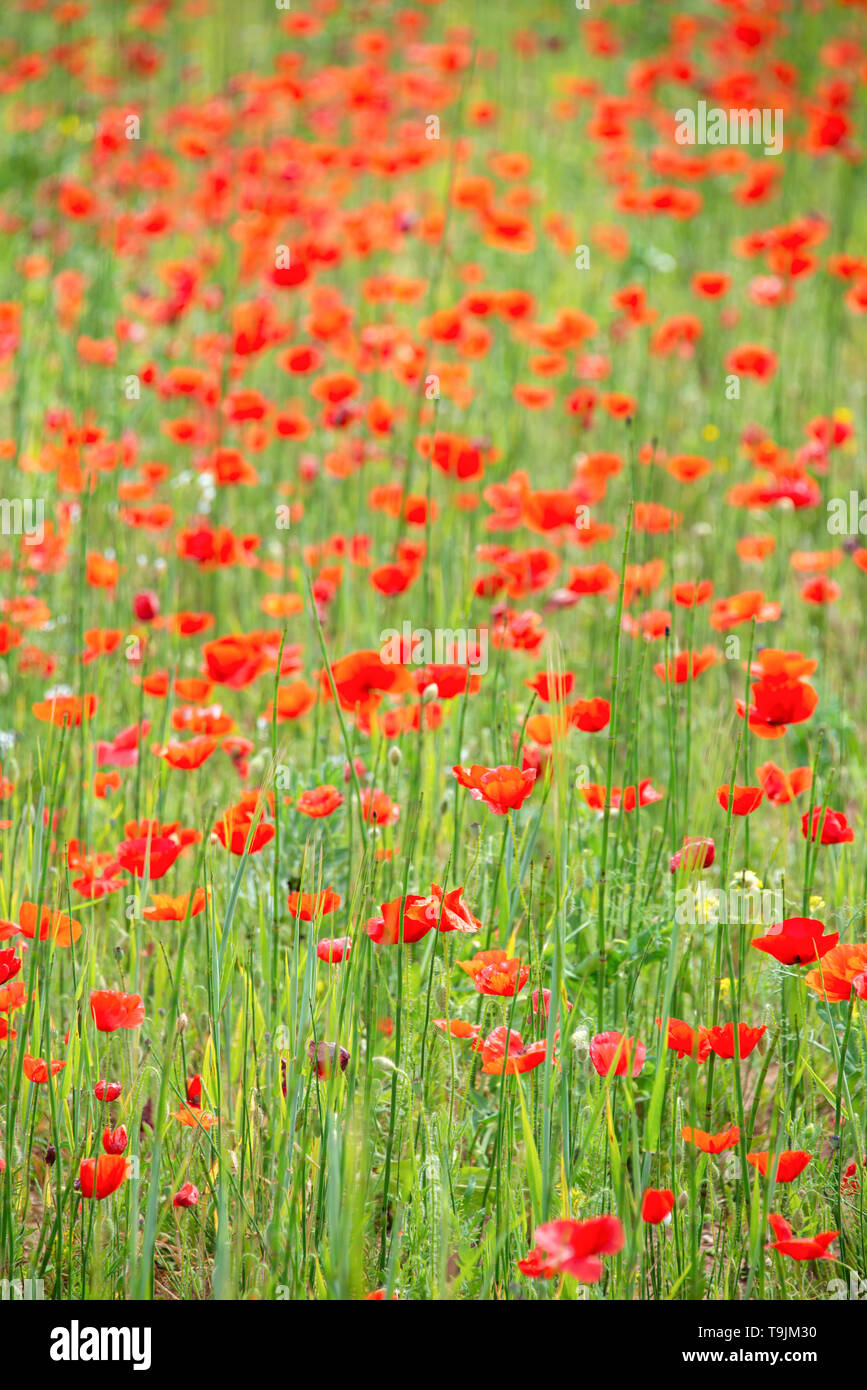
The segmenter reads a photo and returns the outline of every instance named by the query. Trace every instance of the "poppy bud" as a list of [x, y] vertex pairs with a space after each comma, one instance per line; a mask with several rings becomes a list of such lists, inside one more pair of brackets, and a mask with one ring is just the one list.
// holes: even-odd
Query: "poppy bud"
[[53, 1145], [49, 1144], [46, 1148], [44, 1156], [44, 1160], [47, 1166], [53, 1166], [56, 1160], [56, 1149]]
[[396, 767], [399, 765], [402, 759], [402, 755], [400, 750], [396, 745], [392, 745], [388, 754], [388, 759], [391, 766]]
[[108, 1126], [104, 1129], [102, 1138], [103, 1148], [106, 1154], [121, 1154], [125, 1150], [128, 1140], [127, 1131], [123, 1125], [112, 1131]]
[[685, 1210], [688, 1205], [689, 1200], [688, 1196], [685, 1192], [681, 1192], [676, 1199], [676, 1205], [679, 1210]]
[[334, 1062], [336, 1056], [341, 1070], [346, 1070], [350, 1057], [349, 1052], [341, 1046], [323, 1041], [317, 1045], [312, 1040], [308, 1047], [308, 1056], [311, 1063], [315, 1063], [318, 1077], [326, 1079], [331, 1076]]
[[158, 596], [152, 590], [141, 590], [133, 597], [133, 610], [136, 618], [143, 622], [151, 622], [159, 615], [160, 607]]
[[94, 1093], [97, 1099], [108, 1102], [114, 1101], [119, 1098], [122, 1092], [122, 1084], [117, 1082], [109, 1082], [105, 1080], [101, 1080], [94, 1086]]
[[176, 1026], [178, 1034], [182, 1034], [186, 1030], [189, 1021], [187, 1016], [185, 1013], [181, 1013], [178, 1017]]

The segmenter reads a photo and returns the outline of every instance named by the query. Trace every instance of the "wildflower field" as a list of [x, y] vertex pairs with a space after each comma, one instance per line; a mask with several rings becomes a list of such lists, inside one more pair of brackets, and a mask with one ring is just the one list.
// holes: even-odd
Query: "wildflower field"
[[865, 5], [857, 0], [513, 0], [243, 0], [9, 0], [0, 23], [0, 1271], [3, 1295], [55, 1300], [838, 1300], [867, 1297], [867, 710], [867, 485], [864, 478], [867, 209], [864, 188]]

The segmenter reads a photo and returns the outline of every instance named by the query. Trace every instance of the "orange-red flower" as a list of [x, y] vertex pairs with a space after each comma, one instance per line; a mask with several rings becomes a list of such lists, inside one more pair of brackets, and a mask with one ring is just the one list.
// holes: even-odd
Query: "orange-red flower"
[[513, 1074], [524, 1073], [544, 1063], [546, 1054], [546, 1040], [542, 1039], [525, 1045], [520, 1033], [502, 1026], [495, 1029], [486, 1037], [481, 1045], [482, 1071], [487, 1074]]
[[849, 1000], [854, 986], [859, 997], [865, 997], [859, 982], [867, 972], [867, 944], [838, 944], [823, 957], [817, 967], [805, 976], [806, 985], [822, 999], [831, 1002], [844, 1002]]
[[669, 1189], [660, 1189], [647, 1188], [644, 1194], [642, 1202], [642, 1219], [649, 1224], [660, 1224], [671, 1212], [674, 1205], [674, 1192]]
[[803, 837], [815, 843], [819, 841], [823, 845], [849, 843], [854, 840], [854, 829], [848, 825], [847, 816], [842, 812], [838, 812], [827, 806], [818, 806], [813, 809], [812, 818], [806, 812], [801, 821]]
[[482, 765], [472, 765], [469, 769], [455, 765], [452, 770], [459, 784], [469, 790], [473, 799], [482, 802], [498, 816], [519, 808], [532, 791], [536, 776], [536, 769], [523, 769], [512, 766], [499, 766], [495, 768], [488, 768]]
[[62, 912], [52, 910], [44, 904], [40, 907], [30, 902], [23, 902], [19, 909], [18, 918], [20, 934], [29, 939], [52, 940], [60, 947], [70, 946], [81, 937], [82, 925]]
[[341, 903], [341, 896], [331, 889], [327, 889], [313, 894], [305, 892], [291, 892], [288, 897], [288, 908], [290, 916], [308, 922], [321, 915], [327, 915], [337, 910]]
[[190, 917], [196, 916], [204, 910], [207, 898], [205, 887], [199, 887], [189, 893], [174, 897], [168, 894], [152, 894], [152, 907], [145, 908], [142, 915], [147, 921], [185, 921], [188, 911]]
[[738, 816], [746, 816], [752, 813], [762, 802], [764, 795], [761, 787], [734, 786], [733, 792], [729, 785], [724, 785], [717, 788], [716, 795], [717, 800], [724, 811], [728, 811], [731, 791], [731, 806], [732, 814]]
[[523, 988], [529, 977], [529, 969], [517, 958], [509, 958], [506, 950], [492, 949], [479, 952], [469, 960], [456, 962], [470, 977], [476, 989], [482, 994], [512, 997]]
[[80, 1167], [79, 1183], [82, 1196], [87, 1199], [103, 1200], [111, 1195], [132, 1175], [132, 1161], [120, 1154], [116, 1155], [103, 1153], [97, 1159], [91, 1158], [83, 1160]]
[[[735, 1058], [735, 1041], [734, 1024], [730, 1021], [728, 1024], [714, 1026], [707, 1030], [707, 1037], [711, 1050], [723, 1059]], [[742, 1022], [738, 1025], [737, 1056], [742, 1059], [747, 1057], [754, 1049], [766, 1031], [766, 1026], [752, 1028]]]
[[782, 1151], [777, 1158], [769, 1153], [750, 1152], [746, 1154], [747, 1161], [764, 1177], [770, 1174], [776, 1183], [789, 1183], [799, 1176], [811, 1161], [812, 1154], [802, 1151]]
[[582, 1283], [596, 1283], [601, 1279], [603, 1270], [600, 1256], [617, 1254], [624, 1246], [625, 1234], [621, 1222], [614, 1216], [603, 1216], [583, 1221], [565, 1219], [552, 1221], [536, 1228], [534, 1236], [536, 1244], [526, 1260], [519, 1262], [518, 1267], [522, 1273], [535, 1277], [551, 1277], [559, 1272], [569, 1274]]
[[740, 1132], [737, 1126], [732, 1126], [727, 1129], [712, 1135], [705, 1131], [686, 1126], [682, 1130], [682, 1136], [685, 1142], [692, 1142], [701, 1152], [716, 1155], [728, 1149], [736, 1147], [740, 1138]]
[[[666, 1039], [668, 1048], [676, 1052], [678, 1059], [689, 1057], [700, 1063], [704, 1062], [710, 1054], [711, 1046], [707, 1028], [701, 1027], [694, 1029], [682, 1019], [669, 1018]], [[661, 1029], [663, 1020], [656, 1018], [656, 1025]]]
[[313, 818], [323, 818], [330, 815], [343, 804], [344, 798], [334, 785], [326, 784], [303, 792], [299, 795], [295, 803], [295, 809], [300, 813]]
[[776, 1239], [764, 1248], [774, 1250], [796, 1260], [837, 1259], [836, 1255], [828, 1251], [828, 1246], [840, 1234], [838, 1230], [818, 1234], [812, 1237], [794, 1237], [791, 1227], [782, 1216], [772, 1213], [768, 1217]]
[[90, 1000], [91, 1014], [98, 1030], [102, 1032], [113, 1032], [119, 1029], [131, 1029], [137, 1027], [143, 1022], [145, 1013], [144, 1003], [140, 995], [107, 990], [91, 991]]
[[646, 1057], [646, 1048], [645, 1044], [631, 1037], [627, 1038], [617, 1031], [609, 1031], [595, 1035], [590, 1042], [590, 1059], [597, 1073], [603, 1077], [630, 1074], [634, 1077], [638, 1076], [644, 1065]]
[[791, 917], [771, 926], [765, 935], [754, 939], [751, 944], [754, 948], [772, 956], [780, 963], [786, 965], [813, 963], [824, 957], [838, 945], [839, 936], [835, 931], [824, 936], [824, 925], [820, 920], [803, 917]]

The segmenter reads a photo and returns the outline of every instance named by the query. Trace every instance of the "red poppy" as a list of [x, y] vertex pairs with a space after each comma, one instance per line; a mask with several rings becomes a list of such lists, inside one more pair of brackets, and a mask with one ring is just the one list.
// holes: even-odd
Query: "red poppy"
[[347, 936], [338, 938], [322, 939], [317, 944], [316, 951], [318, 959], [331, 964], [339, 964], [348, 959], [351, 952], [351, 938]]
[[712, 1135], [705, 1131], [688, 1127], [684, 1127], [681, 1132], [685, 1142], [692, 1142], [702, 1152], [717, 1155], [738, 1145], [740, 1138], [740, 1132], [737, 1126], [732, 1126], [727, 1129]]
[[79, 1180], [81, 1193], [84, 1198], [102, 1200], [110, 1196], [132, 1175], [132, 1162], [122, 1155], [101, 1154], [98, 1158], [84, 1159], [81, 1164]]
[[802, 818], [801, 822], [803, 838], [811, 840], [814, 844], [818, 839], [822, 845], [848, 843], [854, 841], [854, 830], [848, 824], [846, 815], [842, 812], [836, 812], [829, 807], [818, 806], [813, 809], [812, 818], [806, 813]]
[[497, 815], [503, 815], [520, 807], [532, 791], [536, 776], [536, 769], [523, 769], [512, 766], [503, 766], [488, 768], [482, 765], [473, 765], [468, 769], [458, 765], [451, 768], [460, 785], [470, 790], [473, 799], [482, 802]]
[[812, 1154], [802, 1151], [782, 1151], [776, 1159], [773, 1154], [752, 1152], [746, 1154], [747, 1161], [763, 1176], [768, 1176], [769, 1169], [774, 1180], [778, 1183], [789, 1183], [799, 1176], [811, 1161]]
[[19, 909], [18, 917], [20, 933], [28, 939], [51, 940], [61, 947], [69, 946], [80, 938], [82, 930], [81, 923], [61, 912], [52, 910], [44, 905], [38, 907], [30, 902], [23, 902]]
[[341, 896], [332, 890], [328, 889], [313, 894], [294, 891], [288, 895], [288, 908], [290, 916], [309, 923], [316, 917], [334, 912], [341, 905]]
[[343, 804], [344, 799], [342, 795], [334, 786], [329, 784], [320, 786], [301, 793], [295, 803], [295, 809], [300, 813], [313, 818], [323, 818], [330, 815]]
[[[730, 1059], [735, 1057], [735, 1043], [734, 1024], [730, 1022], [727, 1024], [714, 1026], [707, 1030], [707, 1037], [711, 1050], [721, 1058]], [[742, 1059], [748, 1057], [766, 1031], [766, 1026], [752, 1028], [742, 1022], [738, 1024], [738, 1057]]]
[[525, 1045], [520, 1033], [503, 1027], [499, 1027], [486, 1037], [480, 1048], [483, 1063], [482, 1071], [487, 1074], [513, 1074], [524, 1073], [544, 1063], [546, 1055], [546, 1043], [544, 1039]]
[[65, 1060], [54, 1060], [49, 1063], [44, 1060], [25, 1054], [23, 1058], [23, 1071], [28, 1080], [39, 1085], [48, 1081], [49, 1075], [53, 1076], [58, 1074], [66, 1065]]
[[761, 787], [753, 787], [735, 786], [732, 791], [731, 786], [725, 785], [717, 788], [716, 795], [717, 800], [724, 811], [728, 811], [731, 791], [731, 806], [732, 814], [736, 816], [746, 816], [751, 814], [762, 802], [764, 795]]
[[147, 877], [151, 880], [157, 880], [165, 876], [182, 850], [182, 846], [174, 839], [157, 834], [139, 836], [122, 842], [117, 847], [115, 858], [119, 866], [138, 878]]
[[682, 868], [690, 870], [713, 866], [715, 855], [715, 844], [713, 839], [708, 837], [693, 837], [685, 836], [682, 848], [673, 855], [670, 860], [670, 871], [675, 873]]
[[828, 1246], [841, 1233], [837, 1231], [824, 1232], [812, 1237], [794, 1237], [791, 1227], [782, 1216], [771, 1213], [768, 1217], [776, 1239], [765, 1247], [786, 1255], [796, 1260], [837, 1259], [836, 1255], [828, 1251]]
[[780, 963], [786, 965], [800, 965], [813, 963], [824, 957], [838, 945], [839, 935], [835, 932], [824, 935], [824, 925], [820, 920], [803, 917], [792, 917], [772, 925], [764, 936], [754, 939], [751, 944], [755, 948], [772, 956]]
[[[701, 1027], [694, 1029], [682, 1020], [670, 1018], [668, 1022], [667, 1035], [667, 1047], [676, 1052], [678, 1059], [689, 1057], [700, 1063], [704, 1062], [710, 1054], [711, 1046], [707, 1028]], [[656, 1018], [656, 1025], [661, 1029], [663, 1020]]]
[[768, 801], [775, 805], [787, 804], [804, 791], [809, 790], [812, 785], [812, 770], [808, 767], [794, 768], [791, 773], [786, 773], [770, 761], [756, 768], [756, 775]]
[[480, 994], [512, 997], [523, 988], [529, 977], [529, 969], [517, 958], [509, 958], [505, 950], [492, 949], [479, 952], [470, 960], [456, 962], [470, 977]]
[[131, 1029], [137, 1027], [143, 1022], [145, 1012], [142, 997], [136, 994], [127, 994], [117, 991], [104, 990], [90, 992], [90, 1010], [98, 1030], [102, 1032], [113, 1032], [119, 1029]]
[[583, 1221], [565, 1219], [552, 1221], [536, 1228], [534, 1236], [536, 1244], [527, 1259], [518, 1263], [519, 1271], [532, 1277], [552, 1277], [559, 1273], [565, 1273], [586, 1284], [596, 1283], [602, 1278], [603, 1268], [600, 1256], [617, 1254], [624, 1247], [625, 1235], [621, 1222], [614, 1216], [602, 1216]]
[[610, 1031], [598, 1034], [591, 1039], [589, 1050], [592, 1063], [599, 1076], [624, 1075], [630, 1072], [633, 1077], [639, 1076], [646, 1060], [646, 1045], [631, 1037], [625, 1038], [621, 1032]]
[[658, 1189], [648, 1188], [644, 1193], [641, 1212], [643, 1221], [649, 1224], [658, 1224], [666, 1219], [670, 1214], [674, 1205], [674, 1193], [669, 1189]]
[[863, 986], [858, 983], [867, 971], [867, 944], [837, 944], [820, 960], [819, 965], [805, 976], [806, 985], [821, 998], [830, 1002], [848, 1002], [854, 987], [858, 997], [864, 997]]

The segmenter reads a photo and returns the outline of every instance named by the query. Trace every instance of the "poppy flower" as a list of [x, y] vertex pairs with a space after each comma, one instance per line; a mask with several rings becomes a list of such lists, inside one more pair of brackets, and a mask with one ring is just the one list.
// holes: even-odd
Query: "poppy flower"
[[98, 703], [96, 694], [89, 694], [81, 698], [74, 696], [56, 696], [48, 700], [38, 702], [32, 706], [32, 712], [39, 721], [52, 723], [58, 727], [79, 727], [83, 722], [92, 718]]
[[82, 1161], [79, 1174], [80, 1190], [84, 1198], [102, 1200], [112, 1195], [132, 1175], [132, 1162], [121, 1154], [116, 1155], [103, 1153], [97, 1159], [91, 1158]]
[[[317, 691], [303, 681], [294, 681], [285, 686], [277, 686], [277, 704], [276, 723], [282, 723], [299, 719], [315, 705], [317, 698]], [[274, 703], [272, 699], [266, 708], [264, 718], [270, 723], [274, 717]]]
[[317, 944], [316, 951], [318, 959], [331, 964], [339, 964], [349, 957], [351, 950], [351, 938], [347, 937], [338, 937], [340, 938], [322, 939]]
[[499, 1075], [524, 1073], [544, 1063], [546, 1055], [546, 1040], [542, 1039], [525, 1045], [520, 1033], [503, 1027], [499, 1027], [486, 1037], [481, 1045], [482, 1073]]
[[599, 1075], [605, 1077], [612, 1075], [624, 1075], [630, 1072], [633, 1077], [638, 1076], [643, 1068], [646, 1057], [646, 1045], [631, 1037], [626, 1039], [622, 1033], [613, 1031], [596, 1034], [590, 1041], [589, 1051], [591, 1062]]
[[295, 803], [295, 809], [300, 813], [312, 818], [323, 818], [330, 815], [344, 803], [344, 797], [333, 785], [327, 784], [301, 793]]
[[604, 1273], [600, 1256], [617, 1254], [624, 1247], [625, 1235], [622, 1224], [617, 1217], [608, 1215], [582, 1221], [566, 1219], [552, 1221], [536, 1228], [534, 1235], [535, 1245], [527, 1260], [519, 1262], [518, 1269], [532, 1277], [552, 1277], [559, 1273], [569, 1274], [581, 1283], [590, 1284], [598, 1282]]
[[644, 1193], [641, 1210], [642, 1220], [649, 1224], [658, 1224], [666, 1219], [670, 1214], [674, 1205], [674, 1193], [669, 1189], [658, 1189], [648, 1188]]
[[803, 816], [801, 822], [803, 838], [811, 840], [814, 844], [818, 840], [824, 845], [847, 843], [854, 841], [854, 829], [849, 826], [846, 815], [842, 812], [836, 812], [829, 807], [818, 806], [813, 809], [812, 821], [808, 813]]
[[152, 906], [143, 910], [142, 917], [150, 921], [171, 921], [184, 922], [188, 912], [190, 917], [196, 916], [204, 910], [206, 903], [206, 889], [202, 887], [176, 897], [166, 894], [152, 894]]
[[19, 908], [18, 919], [20, 933], [28, 939], [53, 940], [59, 948], [69, 946], [80, 939], [82, 929], [81, 923], [61, 912], [52, 910], [45, 905], [38, 907], [30, 902], [23, 902]]
[[111, 1102], [119, 1098], [122, 1093], [122, 1084], [118, 1082], [109, 1082], [106, 1080], [99, 1080], [94, 1087], [94, 1094], [98, 1100], [107, 1102]]
[[[730, 1021], [728, 1024], [713, 1026], [707, 1030], [707, 1037], [711, 1050], [721, 1058], [730, 1059], [735, 1057], [735, 1045], [734, 1024]], [[747, 1057], [755, 1048], [766, 1031], [766, 1026], [752, 1028], [742, 1022], [738, 1026], [738, 1057], [742, 1059]]]
[[727, 1129], [712, 1135], [705, 1131], [686, 1126], [681, 1130], [682, 1137], [686, 1143], [692, 1142], [700, 1151], [708, 1154], [717, 1155], [738, 1145], [740, 1138], [740, 1132], [737, 1126], [732, 1126]]
[[794, 1237], [791, 1227], [782, 1216], [772, 1213], [768, 1217], [776, 1239], [765, 1246], [798, 1261], [821, 1259], [837, 1259], [836, 1255], [829, 1251], [828, 1246], [840, 1235], [839, 1231], [824, 1232], [812, 1237]]
[[782, 1151], [776, 1160], [774, 1154], [753, 1152], [747, 1153], [747, 1162], [757, 1169], [762, 1176], [768, 1176], [769, 1168], [776, 1183], [789, 1183], [800, 1175], [810, 1162], [812, 1154], [802, 1151]]
[[341, 896], [330, 889], [313, 894], [295, 891], [289, 894], [288, 901], [288, 908], [290, 916], [310, 923], [315, 917], [332, 913], [341, 905]]
[[812, 770], [808, 767], [794, 768], [791, 773], [786, 773], [770, 761], [756, 768], [756, 776], [768, 801], [775, 805], [789, 804], [793, 799], [812, 786]]
[[390, 826], [396, 823], [400, 815], [400, 808], [384, 791], [373, 788], [363, 788], [361, 794], [361, 811], [362, 817], [365, 822], [379, 826]]
[[214, 825], [213, 832], [221, 844], [233, 854], [239, 857], [247, 851], [251, 855], [259, 853], [276, 835], [275, 827], [262, 818], [256, 819], [256, 814], [248, 805], [240, 804], [227, 809]]
[[120, 843], [115, 853], [115, 858], [119, 866], [139, 879], [147, 876], [150, 880], [158, 880], [166, 875], [183, 849], [175, 839], [156, 834], [138, 836]]
[[137, 1027], [143, 1022], [145, 1012], [142, 997], [136, 994], [127, 994], [117, 991], [103, 990], [91, 992], [90, 999], [91, 1014], [98, 1030], [102, 1032], [113, 1032], [119, 1029], [131, 1029]]
[[107, 1126], [103, 1130], [102, 1142], [104, 1152], [108, 1154], [122, 1154], [127, 1147], [128, 1137], [126, 1127], [122, 1125], [113, 1130]]
[[855, 985], [867, 970], [867, 944], [837, 944], [820, 961], [819, 965], [805, 976], [806, 985], [822, 999], [831, 1002], [844, 1002], [850, 999], [854, 986], [858, 997], [864, 997], [862, 984]]
[[447, 1020], [442, 1018], [433, 1020], [435, 1026], [442, 1032], [461, 1040], [472, 1039], [474, 1044], [474, 1050], [480, 1050], [481, 1044], [478, 1040], [481, 1030], [480, 1025], [471, 1023], [458, 1019]]
[[[710, 1054], [711, 1046], [707, 1028], [701, 1027], [694, 1029], [682, 1020], [670, 1018], [668, 1022], [666, 1041], [668, 1049], [675, 1051], [679, 1060], [688, 1057], [693, 1058], [700, 1063], [704, 1062]], [[661, 1029], [663, 1020], [656, 1018], [656, 1025]]]
[[65, 1060], [54, 1060], [50, 1062], [50, 1073], [48, 1063], [44, 1060], [25, 1054], [23, 1058], [23, 1071], [28, 1080], [34, 1083], [39, 1084], [47, 1082], [50, 1074], [52, 1076], [57, 1075], [66, 1065]]
[[350, 1059], [350, 1054], [348, 1050], [336, 1044], [323, 1041], [318, 1044], [312, 1041], [308, 1046], [308, 1057], [311, 1063], [315, 1065], [317, 1076], [324, 1079], [330, 1078], [336, 1061], [341, 1071], [345, 1071]]
[[713, 866], [715, 855], [715, 844], [712, 838], [706, 837], [693, 837], [685, 836], [681, 850], [677, 851], [670, 859], [670, 872], [675, 873], [682, 868], [692, 870]]
[[473, 799], [482, 802], [498, 816], [520, 808], [532, 791], [536, 776], [535, 769], [523, 769], [512, 766], [503, 766], [488, 768], [482, 765], [472, 765], [469, 769], [459, 766], [453, 766], [452, 771], [459, 784], [469, 790]]
[[[633, 785], [623, 788], [612, 786], [611, 791], [610, 807], [612, 811], [634, 811], [637, 804], [641, 807], [655, 803], [663, 799], [663, 794], [653, 788], [651, 777], [640, 781], [637, 788]], [[579, 787], [579, 792], [586, 804], [593, 810], [604, 811], [605, 805], [606, 787], [600, 784], [587, 784]]]
[[13, 978], [20, 970], [22, 966], [22, 962], [20, 958], [16, 957], [14, 948], [0, 950], [0, 987]]
[[729, 809], [731, 791], [731, 806], [732, 814], [736, 816], [746, 816], [751, 814], [762, 802], [764, 795], [761, 787], [752, 787], [736, 786], [732, 789], [728, 784], [717, 788], [716, 795], [717, 801], [726, 813]]
[[172, 1118], [176, 1119], [182, 1127], [202, 1129], [206, 1132], [218, 1124], [218, 1120], [216, 1116], [204, 1111], [198, 1106], [184, 1105], [178, 1112], [172, 1112]]
[[198, 769], [211, 757], [218, 745], [218, 738], [201, 734], [183, 742], [172, 742], [162, 747], [157, 747], [153, 751], [173, 769], [187, 771]]
[[667, 662], [654, 663], [653, 672], [660, 680], [679, 685], [696, 678], [720, 660], [720, 655], [716, 648], [709, 646], [697, 652], [687, 651], [681, 652]]
[[503, 997], [512, 997], [523, 988], [529, 977], [529, 967], [523, 965], [519, 958], [509, 958], [505, 950], [492, 949], [479, 952], [469, 960], [457, 962], [458, 966], [468, 974], [478, 992], [485, 995], [495, 995]]
[[786, 965], [800, 965], [813, 963], [824, 957], [838, 945], [839, 935], [835, 932], [824, 935], [824, 924], [815, 918], [793, 917], [772, 925], [764, 936], [754, 939], [751, 944], [754, 948], [772, 956], [780, 963]]
[[173, 1205], [177, 1208], [188, 1208], [197, 1205], [200, 1199], [199, 1189], [191, 1182], [186, 1182], [175, 1195], [173, 1199]]

